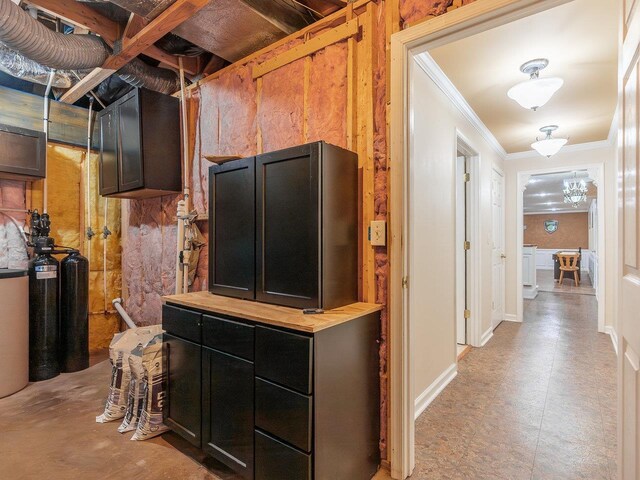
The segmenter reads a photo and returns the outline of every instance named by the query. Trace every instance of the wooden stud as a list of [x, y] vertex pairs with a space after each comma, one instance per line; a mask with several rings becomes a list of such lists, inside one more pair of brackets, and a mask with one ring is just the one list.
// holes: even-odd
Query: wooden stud
[[311, 61], [311, 56], [304, 57], [303, 91], [303, 140], [306, 144], [309, 140], [308, 129], [309, 107], [309, 91], [310, 79]]
[[[109, 46], [113, 47], [114, 43], [122, 36], [121, 28], [118, 24], [83, 4], [72, 0], [30, 0], [26, 2], [51, 15], [61, 18], [67, 22], [93, 32], [101, 36]], [[155, 46], [150, 46], [142, 53], [173, 68], [178, 68], [178, 57], [167, 53]], [[195, 76], [198, 72], [198, 57], [184, 57], [184, 71]]]
[[262, 99], [263, 82], [263, 78], [259, 77], [256, 82], [256, 112], [257, 134], [256, 144], [257, 146], [257, 153], [259, 154], [263, 153], [263, 137], [260, 122], [260, 114]]
[[375, 61], [374, 48], [376, 39], [374, 9], [375, 4], [368, 4], [362, 22], [362, 37], [358, 45], [357, 113], [357, 149], [362, 178], [362, 211], [360, 228], [362, 241], [362, 301], [375, 301], [376, 285], [374, 252], [368, 240], [368, 228], [374, 217], [374, 127], [373, 123], [374, 113], [374, 65]]
[[[350, 150], [356, 150], [355, 130], [357, 109], [357, 92], [356, 88], [357, 78], [357, 57], [356, 40], [354, 36], [350, 36], [347, 40], [347, 103], [346, 134], [347, 148]], [[346, 11], [346, 20], [351, 21], [354, 15], [353, 8], [353, 4], [348, 4]]]
[[124, 38], [121, 51], [114, 55], [109, 56], [102, 66], [95, 69], [65, 93], [60, 100], [67, 103], [74, 103], [92, 89], [112, 74], [155, 43], [159, 39], [192, 16], [209, 2], [207, 0], [177, 0], [157, 17], [142, 28], [130, 38]]
[[254, 79], [261, 77], [270, 72], [314, 53], [328, 46], [357, 34], [359, 26], [356, 18], [315, 37], [298, 46], [292, 48], [254, 67], [252, 74]]

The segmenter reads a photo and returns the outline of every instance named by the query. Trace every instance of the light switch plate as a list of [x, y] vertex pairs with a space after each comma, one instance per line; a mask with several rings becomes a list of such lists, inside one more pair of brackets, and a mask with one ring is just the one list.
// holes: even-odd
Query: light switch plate
[[382, 220], [377, 221], [371, 221], [370, 225], [369, 232], [370, 241], [372, 246], [386, 246], [386, 221]]

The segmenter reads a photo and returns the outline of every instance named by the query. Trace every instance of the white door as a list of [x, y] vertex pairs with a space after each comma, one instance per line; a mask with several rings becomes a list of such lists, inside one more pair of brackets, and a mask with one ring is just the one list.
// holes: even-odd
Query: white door
[[505, 257], [504, 253], [505, 249], [504, 226], [504, 176], [498, 171], [494, 169], [492, 171], [491, 193], [492, 203], [492, 325], [494, 329], [504, 320], [505, 300]]
[[462, 345], [467, 344], [467, 320], [465, 317], [465, 312], [468, 308], [467, 279], [467, 255], [464, 247], [464, 243], [467, 238], [467, 194], [466, 194], [468, 182], [465, 181], [465, 173], [467, 173], [467, 161], [464, 155], [459, 155], [456, 159], [456, 268], [456, 339], [457, 343]]
[[619, 478], [623, 480], [637, 480], [640, 476], [640, 293], [640, 207], [639, 203], [640, 191], [639, 178], [638, 122], [639, 103], [638, 92], [639, 76], [638, 63], [640, 36], [640, 0], [624, 0], [625, 5], [623, 23], [624, 40], [621, 50], [622, 106], [622, 124], [621, 181], [620, 215], [622, 246], [621, 251], [622, 257], [620, 278], [621, 306], [618, 325], [619, 339], [619, 375], [618, 379], [619, 417]]

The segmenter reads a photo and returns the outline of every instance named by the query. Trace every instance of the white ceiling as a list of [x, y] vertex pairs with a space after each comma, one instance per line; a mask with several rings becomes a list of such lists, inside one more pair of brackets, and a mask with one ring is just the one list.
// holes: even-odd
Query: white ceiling
[[[597, 198], [597, 188], [592, 182], [586, 170], [578, 170], [565, 172], [532, 176], [524, 192], [524, 213], [552, 213], [575, 212], [584, 212], [588, 211], [591, 201]], [[564, 180], [573, 178], [575, 173], [578, 179], [584, 178], [587, 183], [588, 188], [587, 201], [579, 206], [578, 208], [574, 208], [569, 204], [564, 203], [564, 199], [562, 191], [564, 187]]]
[[[575, 0], [569, 3], [482, 33], [433, 49], [429, 53], [508, 153], [530, 150], [530, 144], [534, 141], [540, 127], [551, 124], [560, 125], [555, 136], [569, 136], [569, 145], [607, 139], [615, 111], [617, 96], [617, 51], [618, 35], [616, 2], [603, 0]], [[551, 64], [541, 72], [540, 77], [558, 76], [564, 79], [564, 85], [547, 104], [536, 111], [526, 110], [506, 96], [510, 87], [528, 78], [518, 70], [521, 64], [535, 58], [547, 58]]]

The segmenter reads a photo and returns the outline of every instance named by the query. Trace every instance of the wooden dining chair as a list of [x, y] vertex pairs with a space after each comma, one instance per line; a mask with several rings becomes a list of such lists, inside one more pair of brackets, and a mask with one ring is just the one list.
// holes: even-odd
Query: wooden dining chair
[[579, 268], [577, 265], [578, 259], [580, 258], [580, 254], [576, 253], [558, 253], [557, 256], [559, 261], [560, 267], [560, 275], [559, 284], [562, 285], [563, 280], [565, 272], [573, 272], [575, 286], [579, 286]]

